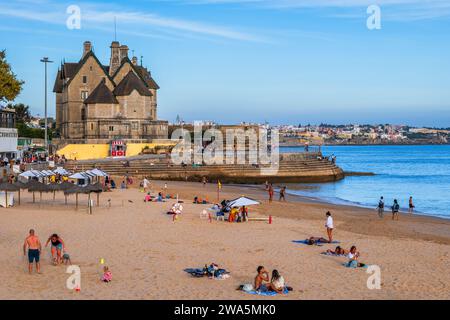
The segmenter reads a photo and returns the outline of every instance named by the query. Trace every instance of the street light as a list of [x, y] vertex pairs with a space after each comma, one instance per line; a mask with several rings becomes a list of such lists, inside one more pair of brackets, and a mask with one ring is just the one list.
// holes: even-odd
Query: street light
[[45, 64], [45, 121], [44, 119], [45, 127], [45, 149], [48, 156], [48, 136], [47, 132], [48, 128], [47, 117], [47, 63], [53, 63], [53, 61], [50, 61], [48, 57], [45, 57], [39, 60]]

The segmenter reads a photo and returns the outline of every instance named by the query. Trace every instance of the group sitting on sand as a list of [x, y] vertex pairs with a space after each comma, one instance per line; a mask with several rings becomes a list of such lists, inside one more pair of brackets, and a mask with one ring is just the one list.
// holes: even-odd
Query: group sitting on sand
[[239, 286], [238, 289], [244, 291], [257, 294], [272, 293], [284, 294], [293, 290], [291, 287], [286, 286], [285, 279], [275, 268], [272, 272], [272, 276], [269, 280], [269, 272], [262, 266], [258, 266], [257, 270], [257, 274], [254, 280], [254, 284], [247, 284]]
[[355, 268], [360, 267], [364, 267], [367, 265], [358, 261], [360, 254], [357, 250], [356, 246], [352, 246], [349, 251], [339, 246], [337, 246], [334, 251], [330, 249], [329, 249], [324, 252], [321, 254], [335, 256], [346, 257], [348, 258], [348, 262], [344, 265], [347, 267]]

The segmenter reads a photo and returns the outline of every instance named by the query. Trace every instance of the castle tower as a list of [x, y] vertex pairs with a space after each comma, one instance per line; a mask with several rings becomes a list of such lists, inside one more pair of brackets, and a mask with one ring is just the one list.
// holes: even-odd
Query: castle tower
[[109, 75], [112, 76], [120, 66], [121, 61], [120, 52], [120, 43], [117, 41], [113, 41], [110, 46], [111, 50], [110, 65], [109, 71]]

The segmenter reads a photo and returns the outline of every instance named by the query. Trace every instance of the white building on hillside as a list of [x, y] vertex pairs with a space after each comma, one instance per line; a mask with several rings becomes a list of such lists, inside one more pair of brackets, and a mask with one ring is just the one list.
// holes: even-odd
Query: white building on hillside
[[10, 160], [16, 158], [18, 150], [17, 151], [18, 141], [18, 132], [15, 126], [15, 110], [5, 108], [0, 110], [0, 156], [2, 161], [5, 157]]

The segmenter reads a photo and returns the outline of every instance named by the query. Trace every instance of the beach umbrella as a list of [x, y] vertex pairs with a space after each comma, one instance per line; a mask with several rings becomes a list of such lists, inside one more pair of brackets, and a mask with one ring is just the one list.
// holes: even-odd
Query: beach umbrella
[[[24, 184], [25, 188], [23, 189], [28, 189], [28, 191], [33, 193], [33, 203], [35, 203], [35, 191], [32, 190], [35, 185], [39, 184], [41, 183], [33, 179], [29, 180], [28, 181], [28, 182]], [[31, 191], [30, 189], [31, 187]]]
[[72, 194], [75, 194], [76, 198], [76, 211], [78, 208], [78, 194], [84, 192], [83, 188], [79, 186], [73, 184], [73, 187], [69, 188], [65, 190], [64, 191], [65, 196]]
[[40, 203], [42, 200], [42, 193], [52, 192], [52, 190], [47, 185], [43, 183], [37, 182], [38, 183], [34, 183], [28, 187], [28, 191], [31, 192], [33, 192], [33, 203], [34, 201], [34, 192], [39, 192], [40, 194]]
[[0, 186], [0, 190], [5, 192], [5, 204], [6, 202], [5, 208], [8, 208], [8, 192], [13, 192], [19, 190], [19, 188], [13, 184], [9, 183], [1, 183]]
[[232, 200], [230, 200], [227, 205], [227, 206], [231, 208], [234, 207], [239, 207], [246, 206], [257, 205], [261, 203], [253, 199], [243, 196], [240, 197]]
[[60, 184], [54, 183], [50, 183], [52, 184], [48, 184], [47, 187], [49, 191], [53, 192], [53, 200], [55, 200], [55, 197], [56, 191], [62, 191], [61, 186], [60, 188]]
[[23, 183], [19, 181], [17, 181], [12, 185], [15, 185], [18, 189], [18, 203], [20, 206], [21, 198], [21, 189], [26, 189], [28, 188], [28, 184], [27, 183]]
[[72, 183], [65, 181], [60, 184], [59, 183], [59, 187], [61, 191], [64, 191], [65, 200], [65, 204], [67, 205], [67, 194], [65, 192], [66, 191], [71, 189], [75, 187], [76, 186]]
[[97, 195], [97, 206], [99, 206], [99, 196], [102, 191], [103, 193], [103, 187], [100, 183], [96, 183], [87, 186], [82, 189], [85, 191], [83, 192], [88, 194], [88, 202], [90, 206], [90, 197], [91, 193], [96, 193]]

